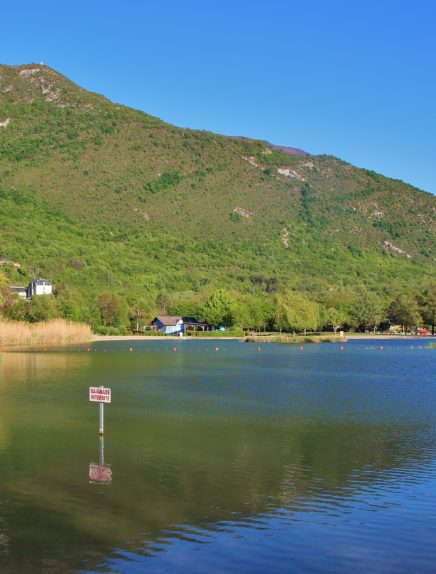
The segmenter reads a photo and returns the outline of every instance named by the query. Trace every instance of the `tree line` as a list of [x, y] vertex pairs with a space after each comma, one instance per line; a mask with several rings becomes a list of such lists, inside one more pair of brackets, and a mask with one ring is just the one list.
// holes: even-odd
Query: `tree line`
[[30, 300], [20, 300], [11, 291], [5, 274], [0, 274], [0, 314], [4, 319], [32, 322], [42, 321], [60, 317], [76, 322], [88, 323], [96, 332], [114, 334], [143, 329], [157, 315], [195, 316], [217, 327], [258, 331], [311, 332], [325, 330], [339, 330], [376, 331], [391, 324], [399, 325], [404, 332], [424, 324], [434, 331], [436, 308], [436, 283], [421, 292], [412, 291], [396, 293], [390, 296], [382, 296], [360, 286], [352, 290], [333, 289], [322, 295], [290, 289], [272, 293], [244, 294], [217, 289], [209, 293], [193, 293], [161, 292], [155, 296], [141, 298], [126, 296], [111, 290], [105, 290], [87, 299], [84, 294], [65, 285], [56, 285], [53, 296], [37, 296]]

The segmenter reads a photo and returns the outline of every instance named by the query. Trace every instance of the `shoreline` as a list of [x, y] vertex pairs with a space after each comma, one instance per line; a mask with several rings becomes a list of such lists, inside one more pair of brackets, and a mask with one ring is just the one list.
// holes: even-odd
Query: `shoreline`
[[[219, 341], [228, 340], [245, 340], [248, 336], [238, 337], [182, 337], [170, 335], [162, 336], [121, 335], [93, 335], [91, 342], [110, 341], [129, 341], [134, 340], [138, 341], [153, 340], [174, 340], [185, 341], [189, 340], [193, 341], [208, 340], [215, 340]], [[344, 335], [345, 341], [354, 340], [392, 340], [396, 339], [411, 340], [422, 340], [432, 338], [436, 339], [436, 336], [408, 335], [366, 334], [355, 333], [349, 334], [345, 333]]]
[[108, 341], [134, 341], [159, 340], [163, 341], [168, 340], [177, 340], [181, 341], [196, 340], [196, 341], [203, 340], [244, 340], [246, 336], [242, 337], [183, 337], [171, 335], [159, 336], [124, 335], [92, 335], [91, 343], [95, 342]]
[[[203, 340], [208, 341], [246, 341], [247, 336], [241, 337], [182, 337], [170, 335], [164, 336], [152, 336], [124, 335], [93, 335], [89, 341], [78, 343], [55, 343], [32, 345], [8, 345], [0, 346], [0, 353], [8, 352], [31, 351], [44, 351], [50, 349], [61, 347], [83, 346], [98, 342], [125, 341], [139, 341], [143, 342], [148, 340], [153, 341], [199, 341]], [[372, 341], [377, 340], [381, 341], [394, 340], [403, 340], [420, 341], [436, 340], [436, 336], [402, 335], [379, 335], [347, 334], [343, 340], [333, 341], [303, 341], [308, 344], [320, 342], [346, 343], [352, 340], [365, 340]], [[273, 343], [280, 344], [279, 342], [273, 340], [274, 336], [270, 336], [272, 340], [252, 341], [259, 344], [269, 344]], [[301, 344], [301, 341], [292, 341], [287, 344]]]
[[356, 333], [358, 334], [347, 334], [345, 339], [352, 340], [350, 339], [363, 340], [371, 340], [375, 339], [382, 340], [400, 339], [405, 340], [420, 340], [432, 338], [436, 338], [436, 336], [428, 335], [390, 335], [386, 334], [372, 335], [374, 334], [368, 335], [362, 334]]

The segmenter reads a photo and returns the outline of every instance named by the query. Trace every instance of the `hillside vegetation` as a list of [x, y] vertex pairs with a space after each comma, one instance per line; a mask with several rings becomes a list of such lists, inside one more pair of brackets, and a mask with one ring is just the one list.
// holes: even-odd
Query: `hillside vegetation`
[[97, 297], [108, 292], [118, 296], [123, 315], [168, 310], [187, 303], [190, 310], [218, 289], [225, 289], [236, 298], [252, 298], [268, 306], [273, 295], [291, 290], [304, 291], [311, 300], [329, 306], [328, 297], [346, 298], [364, 288], [386, 302], [405, 291], [424, 292], [435, 280], [434, 238], [436, 203], [434, 196], [397, 181], [328, 156], [293, 155], [261, 141], [227, 137], [175, 127], [142, 112], [112, 103], [102, 96], [85, 91], [54, 70], [42, 65], [0, 66], [0, 258], [21, 263], [19, 269], [7, 264], [2, 267], [10, 282], [24, 285], [32, 273], [52, 280], [56, 289], [56, 303], [62, 314], [97, 325], [101, 319]]

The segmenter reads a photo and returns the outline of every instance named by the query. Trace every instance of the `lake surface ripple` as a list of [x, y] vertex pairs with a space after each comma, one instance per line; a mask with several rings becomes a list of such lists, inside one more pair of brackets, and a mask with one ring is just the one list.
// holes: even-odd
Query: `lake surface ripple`
[[[0, 355], [0, 573], [185, 572], [411, 573], [436, 572], [436, 351], [426, 348], [427, 341], [352, 341], [348, 343], [300, 346], [247, 344], [234, 341], [137, 341], [96, 342], [93, 346]], [[88, 386], [112, 387], [112, 404], [106, 406], [104, 442], [98, 438], [98, 405], [88, 402]], [[89, 464], [104, 462], [112, 471], [112, 482], [100, 483], [89, 478]]]

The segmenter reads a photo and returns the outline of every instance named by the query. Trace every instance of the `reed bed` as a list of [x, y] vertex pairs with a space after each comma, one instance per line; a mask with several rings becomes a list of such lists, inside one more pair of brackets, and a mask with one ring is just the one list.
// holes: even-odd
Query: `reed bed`
[[92, 336], [91, 328], [88, 325], [69, 322], [63, 319], [56, 319], [48, 321], [30, 324], [25, 322], [16, 322], [0, 320], [0, 347], [4, 348], [7, 347], [64, 345], [85, 343], [90, 341]]

